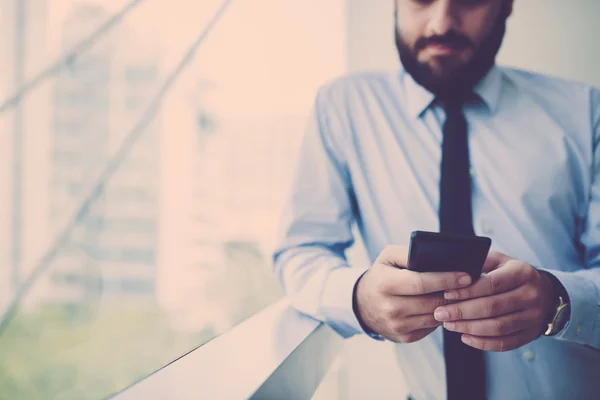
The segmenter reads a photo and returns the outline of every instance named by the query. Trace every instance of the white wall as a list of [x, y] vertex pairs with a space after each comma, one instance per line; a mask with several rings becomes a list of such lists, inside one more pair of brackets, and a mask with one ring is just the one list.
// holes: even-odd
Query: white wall
[[[586, 82], [600, 87], [600, 46], [596, 43], [600, 36], [600, 0], [515, 0], [514, 11], [508, 22], [507, 35], [498, 57], [498, 63], [569, 78]], [[393, 68], [399, 65], [393, 41], [393, 0], [349, 0], [349, 64], [351, 70], [358, 70], [376, 68]]]

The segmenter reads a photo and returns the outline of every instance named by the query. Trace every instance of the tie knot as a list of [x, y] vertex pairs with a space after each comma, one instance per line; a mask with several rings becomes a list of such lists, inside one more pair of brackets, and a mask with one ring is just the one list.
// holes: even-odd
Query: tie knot
[[471, 91], [453, 91], [453, 92], [444, 94], [439, 96], [439, 100], [444, 108], [448, 112], [453, 112], [461, 111], [465, 104], [477, 102], [479, 98], [475, 92]]

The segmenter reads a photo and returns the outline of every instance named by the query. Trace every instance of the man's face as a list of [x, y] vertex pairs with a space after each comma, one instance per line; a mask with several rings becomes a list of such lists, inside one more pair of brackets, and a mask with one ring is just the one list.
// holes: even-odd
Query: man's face
[[505, 23], [512, 10], [512, 0], [396, 0], [396, 42], [400, 57], [406, 69], [418, 82], [433, 92], [438, 92], [452, 86], [473, 86], [489, 70], [500, 47], [505, 31]]

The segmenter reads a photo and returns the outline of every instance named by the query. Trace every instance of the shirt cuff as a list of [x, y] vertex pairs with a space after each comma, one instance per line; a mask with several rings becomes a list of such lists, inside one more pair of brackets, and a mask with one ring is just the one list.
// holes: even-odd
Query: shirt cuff
[[598, 313], [593, 299], [596, 298], [594, 285], [584, 278], [570, 272], [541, 269], [555, 276], [561, 283], [565, 289], [569, 297], [570, 317], [564, 329], [553, 337], [560, 340], [570, 341], [582, 344], [593, 345], [597, 338], [594, 338], [597, 327], [597, 323]]
[[330, 272], [323, 291], [321, 301], [321, 311], [324, 318], [328, 325], [344, 338], [348, 338], [357, 334], [365, 333], [362, 328], [353, 310], [352, 304], [354, 287], [356, 283], [365, 271], [364, 269], [351, 267], [341, 267]]

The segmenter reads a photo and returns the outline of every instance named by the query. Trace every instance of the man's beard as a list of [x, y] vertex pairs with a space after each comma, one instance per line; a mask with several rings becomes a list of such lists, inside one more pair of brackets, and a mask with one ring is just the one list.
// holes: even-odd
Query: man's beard
[[429, 65], [418, 61], [417, 56], [419, 50], [432, 43], [441, 44], [453, 44], [464, 47], [473, 46], [467, 37], [451, 32], [443, 37], [425, 38], [419, 39], [416, 44], [414, 53], [401, 36], [396, 19], [395, 32], [395, 41], [400, 59], [404, 67], [417, 83], [436, 95], [441, 95], [472, 90], [477, 84], [489, 71], [495, 63], [496, 56], [500, 49], [506, 30], [506, 22], [509, 14], [508, 6], [498, 18], [491, 32], [475, 51], [470, 61], [462, 66], [458, 66], [454, 72], [441, 78], [434, 75]]

